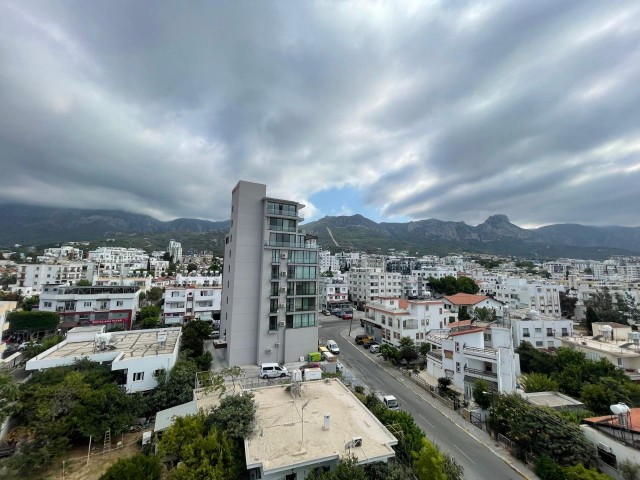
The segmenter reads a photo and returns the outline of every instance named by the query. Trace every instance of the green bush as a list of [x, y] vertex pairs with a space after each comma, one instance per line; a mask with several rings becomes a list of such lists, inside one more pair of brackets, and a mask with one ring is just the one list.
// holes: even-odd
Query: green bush
[[148, 456], [141, 454], [137, 454], [132, 457], [118, 459], [100, 478], [100, 480], [160, 480], [162, 471], [162, 466], [158, 457], [154, 455]]

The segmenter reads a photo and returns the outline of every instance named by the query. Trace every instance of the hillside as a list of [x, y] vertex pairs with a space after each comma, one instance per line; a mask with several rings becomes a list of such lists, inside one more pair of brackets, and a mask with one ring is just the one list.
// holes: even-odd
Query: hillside
[[454, 222], [431, 219], [401, 223], [377, 223], [358, 215], [343, 217], [328, 217], [303, 225], [304, 231], [317, 235], [319, 244], [333, 250], [363, 250], [371, 252], [385, 252], [391, 248], [423, 254], [427, 253], [440, 254], [470, 252], [538, 258], [555, 258], [565, 256], [580, 258], [606, 258], [610, 255], [640, 253], [640, 228], [622, 227], [591, 227], [578, 225], [578, 233], [561, 225], [553, 225], [539, 229], [528, 230], [511, 223], [506, 215], [494, 215], [475, 227], [462, 222]]

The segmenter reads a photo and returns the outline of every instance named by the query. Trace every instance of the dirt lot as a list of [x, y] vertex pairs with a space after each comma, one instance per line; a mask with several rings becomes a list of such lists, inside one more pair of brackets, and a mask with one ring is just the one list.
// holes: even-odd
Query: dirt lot
[[[87, 463], [87, 453], [88, 445], [75, 447], [67, 452], [66, 455], [47, 471], [39, 474], [37, 477], [21, 477], [25, 479], [61, 480], [97, 480], [108, 468], [112, 464], [119, 458], [128, 457], [140, 452], [141, 448], [137, 442], [143, 437], [141, 432], [125, 434], [124, 439], [120, 436], [112, 438], [112, 447], [116, 446], [117, 442], [123, 441], [123, 448], [115, 448], [103, 454], [103, 445], [102, 440], [96, 444], [92, 446], [92, 453], [88, 466]], [[65, 460], [64, 477], [63, 475], [62, 460]]]

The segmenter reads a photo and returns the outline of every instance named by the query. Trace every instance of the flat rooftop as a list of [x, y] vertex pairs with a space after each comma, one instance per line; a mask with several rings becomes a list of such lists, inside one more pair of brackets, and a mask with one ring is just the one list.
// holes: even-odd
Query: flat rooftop
[[531, 403], [540, 406], [545, 406], [557, 409], [568, 408], [566, 407], [577, 408], [584, 407], [583, 403], [570, 397], [557, 392], [548, 391], [546, 392], [535, 392], [522, 394], [523, 397]]
[[[263, 472], [275, 472], [304, 464], [316, 463], [348, 456], [350, 452], [357, 457], [359, 464], [385, 460], [394, 456], [393, 446], [398, 441], [359, 400], [337, 379], [323, 380], [301, 382], [301, 395], [294, 397], [285, 385], [252, 389], [257, 407], [254, 434], [245, 440], [245, 449], [247, 468], [262, 467]], [[353, 437], [362, 437], [362, 447], [349, 448]], [[329, 429], [323, 429], [324, 414], [331, 416]]]
[[[40, 354], [36, 359], [43, 360], [61, 358], [89, 357], [94, 354], [99, 354], [108, 351], [118, 352], [123, 354], [119, 360], [173, 353], [182, 328], [165, 328], [157, 329], [117, 332], [111, 332], [109, 346], [102, 352], [99, 345], [94, 340], [86, 341], [65, 341]], [[158, 340], [158, 333], [165, 334], [166, 339], [161, 346]]]
[[640, 350], [636, 348], [633, 343], [626, 341], [609, 341], [595, 340], [591, 337], [555, 337], [567, 345], [574, 345], [582, 349], [590, 349], [604, 352], [622, 357], [636, 357], [640, 356]]

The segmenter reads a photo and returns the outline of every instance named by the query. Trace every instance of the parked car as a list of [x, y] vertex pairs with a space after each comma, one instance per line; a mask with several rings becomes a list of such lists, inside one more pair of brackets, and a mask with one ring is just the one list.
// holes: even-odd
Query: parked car
[[371, 341], [362, 344], [365, 349], [369, 349], [370, 347], [375, 345], [379, 347], [379, 345], [375, 340], [371, 340]]
[[356, 335], [355, 339], [355, 343], [359, 345], [361, 345], [369, 341], [373, 341], [374, 339], [371, 335], [365, 334], [359, 334], [361, 335]]
[[310, 368], [321, 368], [321, 364], [317, 362], [309, 362], [299, 367], [299, 370], [303, 371]]
[[327, 309], [323, 309], [321, 312], [322, 314], [326, 316], [330, 316], [331, 314], [329, 310]]
[[350, 320], [353, 319], [353, 314], [351, 313], [346, 313], [346, 312], [342, 315], [341, 319], [342, 318], [346, 320]]
[[265, 363], [261, 364], [260, 373], [260, 377], [264, 379], [271, 378], [281, 377], [285, 377], [289, 374], [287, 368], [276, 363]]
[[371, 353], [379, 353], [380, 351], [380, 345], [375, 343], [370, 345], [369, 349]]

